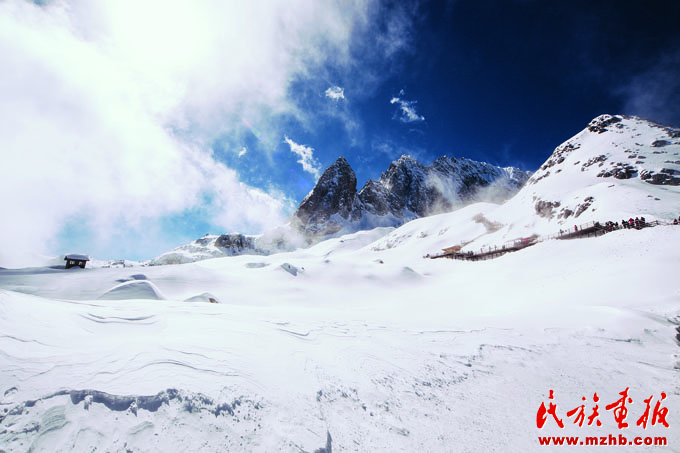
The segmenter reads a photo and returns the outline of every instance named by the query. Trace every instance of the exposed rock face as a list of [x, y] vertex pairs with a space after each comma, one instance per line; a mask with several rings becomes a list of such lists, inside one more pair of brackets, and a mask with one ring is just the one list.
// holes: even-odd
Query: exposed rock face
[[253, 236], [248, 236], [238, 233], [222, 234], [215, 240], [215, 246], [224, 249], [234, 255], [238, 255], [245, 250], [250, 250], [252, 251], [257, 249]]
[[622, 118], [619, 116], [614, 116], [606, 114], [599, 116], [591, 121], [587, 127], [590, 132], [595, 132], [599, 134], [607, 131], [609, 126], [621, 122]]
[[[335, 215], [347, 221], [357, 220], [360, 216], [360, 211], [357, 193], [357, 184], [356, 175], [344, 157], [340, 157], [331, 166], [326, 169], [313, 189], [300, 204], [294, 216], [301, 221], [303, 225], [310, 226], [309, 233], [331, 234], [340, 230], [338, 222], [331, 222], [331, 217]], [[322, 230], [314, 227], [323, 226]]]
[[640, 174], [640, 178], [651, 184], [656, 185], [669, 185], [676, 186], [680, 185], [680, 171], [672, 169], [664, 168], [657, 173], [651, 170], [645, 170]]
[[392, 212], [391, 207], [388, 201], [389, 194], [389, 190], [384, 186], [378, 182], [373, 180], [368, 180], [361, 191], [361, 199], [364, 206], [369, 212], [372, 212], [379, 216], [384, 216]]
[[438, 195], [434, 188], [427, 185], [427, 169], [410, 156], [403, 156], [398, 160], [391, 163], [387, 171], [382, 174], [378, 183], [385, 188], [387, 206], [392, 214], [398, 217], [404, 214], [404, 211], [409, 211], [419, 217], [427, 215], [428, 208], [435, 200]]
[[559, 207], [561, 203], [558, 201], [553, 202], [540, 200], [535, 203], [535, 210], [537, 214], [542, 217], [548, 218], [552, 218], [554, 214], [553, 209]]
[[656, 141], [652, 142], [651, 146], [656, 148], [663, 147], [670, 145], [672, 143], [668, 140], [654, 140]]
[[608, 170], [603, 170], [597, 174], [597, 177], [603, 177], [605, 178], [614, 176], [617, 179], [629, 179], [637, 174], [637, 168], [629, 164], [619, 162], [614, 164], [614, 167]]
[[302, 202], [295, 214], [300, 230], [309, 235], [325, 235], [387, 225], [398, 225], [410, 219], [450, 210], [473, 201], [501, 201], [510, 197], [524, 185], [531, 174], [512, 167], [504, 168], [496, 167], [489, 164], [463, 159], [440, 157], [431, 166], [424, 166], [410, 156], [403, 156], [391, 164], [378, 180], [370, 180], [357, 192], [355, 174], [345, 159], [341, 157], [325, 171], [314, 188]]

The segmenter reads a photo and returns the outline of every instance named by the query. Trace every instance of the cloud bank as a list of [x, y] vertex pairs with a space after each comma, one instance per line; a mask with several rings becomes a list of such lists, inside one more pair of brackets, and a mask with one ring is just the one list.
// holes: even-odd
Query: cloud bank
[[[288, 83], [295, 75], [304, 74], [331, 57], [340, 62], [348, 58], [353, 28], [366, 23], [370, 3], [292, 0], [269, 3], [266, 9], [254, 2], [214, 2], [188, 3], [159, 1], [73, 2], [55, 1], [42, 6], [17, 0], [0, 2], [0, 98], [4, 99], [0, 107], [0, 190], [3, 194], [3, 220], [0, 224], [0, 266], [13, 267], [27, 264], [26, 257], [35, 252], [60, 252], [57, 238], [74, 225], [89, 230], [102, 245], [114, 237], [136, 237], [168, 217], [190, 210], [200, 210], [216, 228], [250, 231], [261, 230], [283, 222], [291, 201], [274, 189], [266, 192], [242, 183], [237, 173], [220, 162], [206, 144], [218, 133], [237, 135], [244, 129], [244, 119], [275, 137], [279, 132], [274, 121], [280, 115], [305, 116], [288, 95]], [[301, 163], [307, 172], [319, 174], [310, 149], [297, 144]]]

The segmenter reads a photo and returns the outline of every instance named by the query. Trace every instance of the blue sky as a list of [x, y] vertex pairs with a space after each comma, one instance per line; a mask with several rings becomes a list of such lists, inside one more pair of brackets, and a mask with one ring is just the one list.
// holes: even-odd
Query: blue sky
[[147, 259], [204, 234], [237, 231], [254, 234], [283, 222], [314, 185], [319, 173], [342, 154], [356, 171], [360, 187], [368, 178], [377, 178], [400, 154], [410, 154], [427, 165], [441, 155], [458, 156], [534, 171], [563, 142], [601, 113], [636, 115], [680, 126], [680, 3], [673, 1], [485, 1], [411, 2], [296, 0], [258, 4], [136, 2], [124, 0], [94, 5], [76, 1], [29, 2], [13, 0], [0, 4], [0, 55], [11, 70], [0, 75], [0, 93], [6, 101], [0, 111], [3, 168], [0, 172], [3, 193], [15, 193], [6, 209], [12, 214], [0, 233], [0, 265], [18, 263], [26, 254], [80, 252], [104, 258]]
[[[285, 122], [286, 135], [296, 142], [312, 148], [321, 169], [343, 154], [357, 171], [359, 184], [376, 177], [401, 153], [411, 153], [427, 164], [445, 153], [533, 171], [545, 161], [555, 147], [586, 126], [589, 120], [602, 113], [639, 115], [662, 122], [680, 125], [680, 34], [675, 22], [680, 15], [678, 2], [655, 2], [653, 7], [635, 1], [565, 2], [512, 1], [459, 1], [416, 4], [409, 9], [408, 43], [387, 59], [361, 58], [351, 72], [332, 67], [323, 68], [321, 78], [310, 77], [291, 83], [290, 91], [304, 109], [315, 112], [314, 125], [310, 130], [293, 121]], [[264, 171], [258, 164], [258, 153], [263, 144], [249, 135], [242, 142], [249, 152], [240, 158], [226, 152], [224, 158], [249, 184], [258, 185], [275, 180], [289, 196], [299, 201], [313, 186], [314, 175], [303, 170], [283, 139], [273, 144], [276, 165]], [[383, 74], [381, 79], [367, 91], [361, 77], [355, 73], [365, 71]], [[326, 88], [342, 86], [343, 98], [332, 99], [323, 95]], [[346, 126], [341, 112], [356, 122], [356, 130]], [[411, 116], [400, 110], [404, 101]], [[221, 142], [217, 140], [214, 148], [221, 149]]]

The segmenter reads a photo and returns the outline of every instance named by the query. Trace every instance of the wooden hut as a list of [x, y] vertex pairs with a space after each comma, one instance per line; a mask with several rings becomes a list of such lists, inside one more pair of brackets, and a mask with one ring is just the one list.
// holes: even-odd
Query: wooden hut
[[64, 259], [66, 262], [65, 268], [68, 269], [77, 266], [81, 268], [85, 268], [86, 264], [90, 259], [87, 255], [73, 254], [68, 254], [70, 255], [66, 255]]

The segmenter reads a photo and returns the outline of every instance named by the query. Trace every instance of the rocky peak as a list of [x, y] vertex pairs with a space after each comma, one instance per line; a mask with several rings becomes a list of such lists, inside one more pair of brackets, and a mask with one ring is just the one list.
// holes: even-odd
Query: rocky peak
[[622, 116], [614, 116], [607, 114], [603, 114], [593, 119], [586, 128], [591, 132], [594, 132], [599, 134], [607, 131], [609, 126], [613, 125], [622, 121]]
[[381, 185], [388, 191], [387, 197], [387, 201], [393, 213], [400, 213], [406, 210], [419, 216], [426, 215], [426, 206], [422, 201], [428, 197], [429, 188], [427, 182], [427, 172], [425, 167], [409, 155], [402, 155], [398, 160], [391, 163], [389, 167], [381, 176], [378, 182]]
[[359, 193], [359, 197], [366, 210], [380, 216], [384, 216], [392, 212], [387, 201], [389, 193], [388, 189], [383, 185], [377, 181], [369, 179]]
[[335, 213], [344, 219], [352, 219], [358, 201], [357, 194], [357, 180], [354, 171], [344, 157], [339, 157], [334, 163], [325, 170], [312, 190], [305, 198], [297, 209], [295, 216], [305, 225], [322, 224], [328, 222]]
[[430, 166], [425, 166], [409, 155], [402, 155], [383, 172], [378, 180], [369, 180], [357, 194], [356, 187], [356, 176], [345, 159], [341, 157], [325, 171], [316, 186], [302, 202], [295, 215], [303, 232], [309, 235], [325, 235], [342, 231], [354, 231], [358, 228], [370, 228], [377, 225], [400, 224], [411, 219], [449, 210], [480, 198], [480, 189], [495, 184], [499, 190], [485, 192], [481, 199], [486, 200], [493, 191], [495, 200], [508, 198], [516, 192], [528, 178], [528, 174], [517, 169], [496, 167], [492, 165], [461, 158], [440, 157]]

